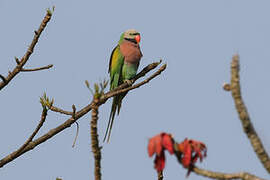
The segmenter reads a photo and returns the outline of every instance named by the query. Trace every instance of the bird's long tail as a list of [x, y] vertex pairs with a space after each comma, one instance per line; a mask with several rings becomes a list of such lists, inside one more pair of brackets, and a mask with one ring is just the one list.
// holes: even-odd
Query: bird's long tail
[[107, 137], [107, 143], [109, 142], [111, 133], [112, 127], [114, 120], [116, 111], [118, 111], [118, 115], [120, 110], [121, 105], [122, 97], [118, 95], [117, 97], [116, 95], [113, 99], [110, 115], [109, 120], [109, 122], [107, 126], [105, 136], [103, 140], [104, 143]]
[[109, 121], [109, 122], [106, 129], [105, 136], [103, 140], [104, 143], [107, 137], [107, 143], [109, 142], [112, 128], [116, 112], [116, 110], [118, 115], [119, 115], [121, 106], [122, 105], [122, 101], [125, 96], [126, 96], [127, 92], [114, 97], [113, 100], [110, 114]]

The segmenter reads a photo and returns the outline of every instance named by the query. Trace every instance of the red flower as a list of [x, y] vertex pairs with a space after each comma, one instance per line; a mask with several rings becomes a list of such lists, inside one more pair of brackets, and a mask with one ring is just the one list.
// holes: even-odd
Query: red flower
[[178, 144], [178, 149], [176, 144], [171, 135], [163, 132], [153, 137], [149, 140], [148, 149], [148, 153], [151, 158], [155, 153], [154, 168], [159, 172], [163, 171], [163, 170], [165, 166], [165, 150], [166, 150], [171, 154], [175, 154], [180, 162], [183, 166], [183, 167], [188, 169], [187, 176], [189, 175], [198, 159], [199, 158], [201, 162], [205, 156], [206, 157], [207, 148], [206, 148], [205, 144], [199, 141], [193, 140], [189, 140], [186, 138], [182, 143]]
[[[182, 164], [184, 167], [189, 169], [188, 172], [187, 176], [188, 176], [193, 167], [199, 157], [201, 162], [205, 156], [206, 158], [207, 149], [204, 143], [200, 142], [201, 141], [189, 140], [186, 138], [182, 143], [178, 144], [178, 148], [181, 153], [181, 160]], [[202, 154], [203, 151], [203, 156]]]
[[167, 149], [171, 155], [172, 154], [174, 153], [173, 146], [173, 141], [171, 135], [166, 133], [162, 133], [153, 137], [149, 140], [148, 149], [148, 153], [150, 157], [156, 154], [154, 162], [155, 164], [155, 169], [159, 172], [163, 170], [165, 166], [165, 156], [164, 151]]
[[163, 150], [160, 155], [156, 155], [154, 162], [155, 166], [154, 166], [157, 171], [159, 172], [163, 170], [165, 166], [165, 154]]

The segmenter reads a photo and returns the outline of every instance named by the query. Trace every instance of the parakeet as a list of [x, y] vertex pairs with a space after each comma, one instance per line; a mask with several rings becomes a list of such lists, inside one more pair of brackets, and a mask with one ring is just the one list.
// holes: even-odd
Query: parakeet
[[[133, 29], [130, 29], [121, 34], [120, 39], [117, 46], [113, 50], [111, 54], [109, 66], [110, 80], [110, 90], [114, 89], [126, 81], [130, 80], [136, 75], [137, 71], [142, 55], [139, 44], [141, 38], [140, 33]], [[115, 117], [115, 113], [119, 114], [121, 105], [123, 99], [127, 93], [123, 93], [114, 97], [113, 100], [109, 120], [105, 135], [104, 140], [105, 142], [106, 138], [108, 143], [110, 138], [113, 122]]]

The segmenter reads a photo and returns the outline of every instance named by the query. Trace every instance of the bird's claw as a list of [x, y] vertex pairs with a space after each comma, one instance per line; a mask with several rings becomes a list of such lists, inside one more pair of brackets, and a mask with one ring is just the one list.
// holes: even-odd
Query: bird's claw
[[130, 86], [132, 85], [132, 81], [130, 80], [124, 80], [124, 83], [127, 83], [129, 87]]

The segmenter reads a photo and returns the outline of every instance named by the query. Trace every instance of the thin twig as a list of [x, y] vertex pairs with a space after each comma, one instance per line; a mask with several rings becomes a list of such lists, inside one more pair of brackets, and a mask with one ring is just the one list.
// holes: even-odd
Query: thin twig
[[21, 59], [20, 61], [16, 60], [17, 64], [15, 68], [14, 68], [12, 72], [10, 72], [6, 78], [6, 82], [0, 82], [0, 90], [6, 86], [22, 69], [23, 67], [26, 63], [33, 52], [36, 45], [41, 34], [49, 21], [50, 21], [52, 15], [53, 14], [49, 11], [48, 10], [44, 18], [39, 27], [39, 28], [34, 35], [34, 37], [29, 47], [24, 55]]
[[72, 111], [72, 116], [75, 120], [76, 111], [76, 108], [74, 104], [72, 105], [73, 113]]
[[63, 123], [57, 127], [50, 130], [46, 133], [40, 137], [29, 143], [24, 149], [24, 150], [17, 154], [19, 155], [15, 156], [13, 155], [17, 152], [15, 151], [13, 152], [2, 159], [0, 161], [0, 168], [4, 166], [6, 164], [12, 161], [21, 155], [33, 149], [40, 144], [43, 143], [57, 134], [65, 129], [69, 127], [74, 123], [75, 123], [77, 119], [78, 119], [87, 113], [92, 109], [92, 104], [89, 104], [76, 113], [76, 119], [70, 118]]
[[[15, 158], [13, 154], [17, 152], [15, 151], [13, 152], [2, 159], [0, 161], [0, 168], [4, 166], [6, 164], [12, 161], [21, 155], [33, 149], [40, 144], [43, 143], [57, 134], [65, 129], [69, 127], [79, 119], [86, 114], [91, 110], [94, 103], [92, 101], [91, 103], [87, 105], [83, 108], [81, 110], [77, 111], [75, 115], [75, 119], [71, 117], [63, 123], [57, 127], [52, 129], [48, 132], [41, 136], [35, 140], [30, 142]], [[117, 95], [122, 93], [121, 91], [112, 93], [112, 91], [110, 91], [105, 94], [99, 99], [99, 106], [103, 104], [110, 98]], [[61, 110], [60, 112], [58, 107], [56, 111], [55, 107], [51, 106], [51, 110], [58, 112], [69, 115], [73, 115], [73, 112], [68, 112]], [[143, 69], [140, 73], [134, 77], [134, 79], [138, 79], [138, 75], [140, 75], [140, 77], [144, 77], [139, 74], [143, 74], [145, 75], [147, 72]], [[157, 72], [161, 73], [161, 72], [165, 70], [166, 66], [162, 66], [159, 70], [157, 70], [155, 77], [158, 75]], [[124, 92], [131, 90], [133, 86], [124, 89], [123, 88]], [[149, 81], [154, 78], [153, 75], [148, 78], [149, 80], [144, 80], [145, 82], [149, 82]], [[137, 88], [141, 86], [144, 84], [142, 84], [139, 86], [137, 84], [133, 85]], [[150, 65], [146, 66], [149, 67]], [[145, 74], [143, 73], [146, 72]]]
[[243, 129], [249, 139], [252, 146], [259, 159], [263, 165], [266, 170], [270, 173], [270, 159], [267, 153], [264, 148], [262, 143], [259, 137], [256, 132], [254, 127], [249, 116], [247, 109], [242, 98], [240, 84], [240, 79], [239, 72], [240, 68], [239, 61], [239, 57], [240, 56], [236, 55], [232, 57], [231, 70], [231, 82], [229, 90], [231, 90], [231, 93], [234, 100], [235, 106], [236, 108], [243, 127]]
[[93, 101], [92, 112], [92, 119], [90, 124], [91, 128], [91, 137], [92, 151], [94, 155], [95, 163], [95, 171], [94, 169], [95, 176], [95, 180], [100, 180], [101, 178], [101, 150], [100, 152], [101, 147], [99, 147], [98, 133], [97, 130], [98, 112], [98, 107], [99, 109], [98, 103], [98, 99], [94, 99]]
[[46, 119], [47, 114], [47, 110], [48, 109], [44, 108], [43, 109], [40, 122], [39, 123], [34, 131], [24, 144], [16, 151], [12, 154], [10, 158], [14, 158], [13, 159], [19, 156], [20, 153], [24, 150], [26, 146], [28, 146], [30, 142], [32, 142], [33, 139], [40, 129], [44, 123]]
[[79, 125], [77, 121], [75, 121], [76, 126], [77, 128], [76, 129], [76, 133], [72, 146], [72, 148], [74, 148], [78, 137], [79, 131]]
[[67, 115], [73, 115], [73, 112], [63, 110], [57, 107], [53, 106], [49, 107], [50, 110], [56, 112]]
[[191, 170], [198, 175], [204, 176], [213, 179], [220, 179], [229, 180], [234, 179], [251, 180], [265, 180], [256, 176], [246, 172], [234, 173], [231, 174], [227, 173], [215, 172], [207, 170], [202, 169], [197, 167], [195, 167]]
[[24, 72], [29, 72], [42, 70], [49, 69], [53, 67], [53, 64], [51, 64], [49, 65], [37, 68], [27, 69], [22, 68], [21, 71]]
[[[79, 130], [79, 125], [76, 121], [75, 124], [76, 122], [76, 128], [77, 126], [76, 132], [75, 139], [74, 139], [72, 147], [74, 148], [75, 146], [76, 141], [78, 136]], [[73, 111], [72, 118], [75, 119], [76, 117], [76, 108], [74, 104], [72, 106]]]

